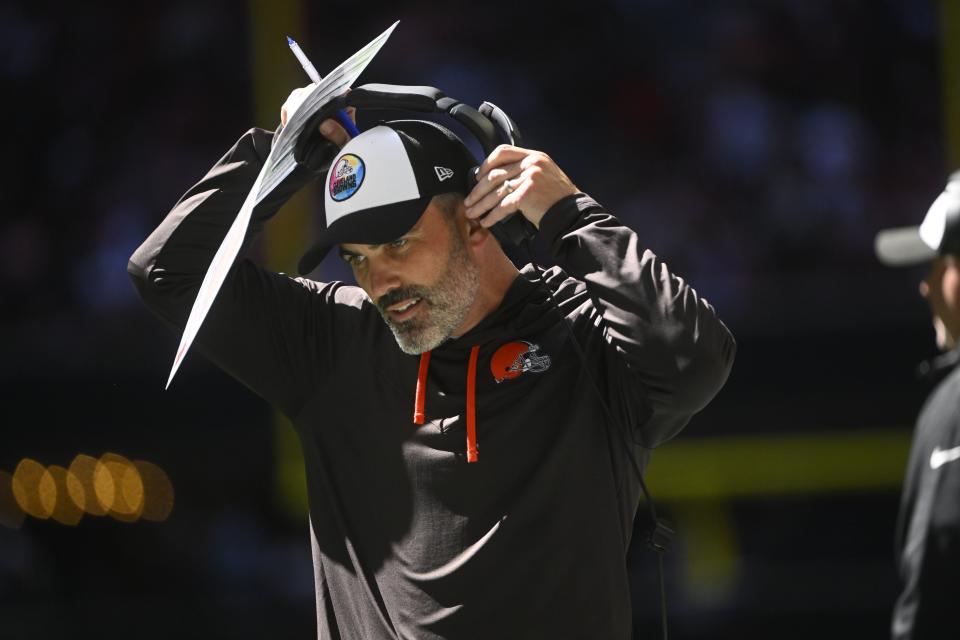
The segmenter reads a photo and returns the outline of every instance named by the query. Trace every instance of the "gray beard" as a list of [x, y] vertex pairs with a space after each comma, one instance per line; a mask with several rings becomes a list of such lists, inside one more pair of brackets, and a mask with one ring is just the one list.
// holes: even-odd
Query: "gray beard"
[[[453, 245], [444, 270], [433, 286], [428, 287], [416, 285], [396, 289], [381, 297], [377, 302], [377, 308], [404, 353], [415, 355], [434, 349], [448, 339], [466, 317], [472, 305], [479, 287], [479, 269], [468, 253], [464, 239], [450, 225]], [[409, 298], [420, 298], [418, 305], [424, 305], [416, 317], [404, 322], [393, 322], [386, 310], [389, 306]]]

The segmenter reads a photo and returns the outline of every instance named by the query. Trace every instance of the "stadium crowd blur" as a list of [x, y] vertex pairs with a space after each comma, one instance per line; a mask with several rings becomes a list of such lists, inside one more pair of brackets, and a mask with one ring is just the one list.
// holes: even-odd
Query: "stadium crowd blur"
[[[359, 81], [433, 85], [471, 104], [494, 101], [518, 121], [527, 145], [548, 152], [579, 186], [640, 232], [643, 241], [715, 305], [740, 342], [740, 354], [728, 386], [682, 437], [718, 438], [902, 426], [905, 445], [924, 387], [912, 378], [912, 367], [935, 350], [923, 302], [911, 293], [919, 273], [884, 270], [872, 257], [876, 229], [916, 223], [950, 172], [941, 84], [941, 28], [936, 2], [916, 0], [866, 2], [618, 0], [576, 5], [493, 1], [462, 9], [454, 3], [304, 3], [299, 40], [323, 74], [399, 18], [401, 25]], [[254, 115], [251, 3], [174, 1], [163, 3], [17, 3], [0, 5], [0, 67], [7, 119], [0, 169], [0, 308], [4, 418], [0, 431], [0, 468], [10, 473], [23, 456], [64, 465], [78, 452], [116, 450], [164, 465], [177, 490], [177, 506], [167, 522], [131, 525], [89, 518], [73, 528], [27, 518], [18, 528], [0, 527], [0, 637], [160, 637], [187, 627], [214, 637], [308, 637], [314, 633], [312, 568], [305, 520], [277, 508], [274, 420], [263, 403], [194, 355], [169, 392], [161, 391], [178, 339], [140, 306], [125, 273], [126, 259], [178, 198], [251, 125], [273, 128], [277, 121]], [[880, 490], [735, 500], [728, 510], [738, 542], [735, 576], [710, 593], [690, 589], [683, 534], [668, 558], [667, 591], [674, 637], [820, 637], [885, 635], [896, 585], [892, 547], [897, 487]], [[656, 634], [657, 597], [653, 555], [640, 548], [635, 558], [637, 626]], [[344, 279], [344, 269], [328, 259], [316, 277]], [[277, 268], [293, 272], [299, 252]]]

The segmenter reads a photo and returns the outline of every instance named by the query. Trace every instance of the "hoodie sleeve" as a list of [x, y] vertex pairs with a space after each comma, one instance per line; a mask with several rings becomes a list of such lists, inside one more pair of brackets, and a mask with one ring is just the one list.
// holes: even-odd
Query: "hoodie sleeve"
[[[242, 250], [215, 300], [195, 340], [195, 347], [221, 368], [292, 417], [300, 410], [306, 391], [329, 366], [330, 343], [344, 337], [334, 331], [349, 331], [350, 323], [333, 323], [331, 316], [339, 311], [330, 302], [349, 301], [353, 289], [275, 274], [242, 257]], [[251, 129], [225, 154], [200, 182], [190, 189], [129, 259], [128, 270], [136, 289], [150, 310], [178, 332], [183, 328], [208, 267], [255, 180], [269, 152], [273, 133], [260, 129]], [[244, 250], [278, 209], [298, 190], [323, 172], [335, 152], [317, 148], [306, 164], [300, 164], [282, 184], [254, 209], [244, 245]]]
[[677, 276], [651, 251], [643, 248], [637, 234], [607, 212], [593, 199], [581, 193], [562, 199], [547, 212], [541, 222], [539, 234], [562, 269], [568, 274], [584, 282], [589, 296], [600, 314], [605, 339], [623, 363], [623, 377], [642, 387], [641, 395], [649, 410], [649, 417], [639, 426], [645, 446], [654, 446], [673, 436], [716, 395], [728, 377], [736, 350], [734, 339], [711, 305], [681, 278]]

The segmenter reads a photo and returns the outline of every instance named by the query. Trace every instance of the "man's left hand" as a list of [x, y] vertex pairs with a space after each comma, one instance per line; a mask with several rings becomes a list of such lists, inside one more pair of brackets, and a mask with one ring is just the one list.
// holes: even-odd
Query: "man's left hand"
[[[307, 86], [295, 89], [289, 96], [280, 109], [281, 126], [286, 126], [287, 121], [296, 111], [315, 86], [312, 82]], [[341, 148], [350, 140], [350, 136], [341, 124], [334, 118], [328, 118], [319, 124], [318, 130], [321, 135]], [[348, 116], [356, 123], [356, 109], [352, 106], [346, 108]]]
[[519, 210], [537, 229], [543, 216], [560, 199], [580, 191], [547, 154], [541, 152], [508, 145], [499, 145], [485, 160], [479, 168], [476, 185], [465, 200], [467, 218], [480, 220], [481, 226], [489, 228], [510, 214]]

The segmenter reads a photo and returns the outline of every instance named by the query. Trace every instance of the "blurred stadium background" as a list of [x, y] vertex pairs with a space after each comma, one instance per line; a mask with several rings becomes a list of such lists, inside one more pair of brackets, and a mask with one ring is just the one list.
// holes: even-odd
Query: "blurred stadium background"
[[[359, 81], [434, 85], [471, 104], [494, 101], [517, 120], [529, 146], [549, 152], [578, 185], [639, 231], [645, 242], [714, 304], [739, 340], [739, 356], [726, 388], [680, 437], [654, 454], [648, 481], [659, 508], [679, 531], [665, 563], [672, 638], [884, 638], [897, 588], [893, 551], [894, 522], [913, 420], [927, 389], [912, 373], [918, 361], [935, 353], [929, 316], [915, 286], [924, 272], [885, 270], [872, 257], [872, 239], [879, 227], [917, 223], [960, 159], [960, 8], [950, 0], [807, 1], [606, 0], [572, 5], [533, 2], [433, 3], [171, 0], [164, 3], [4, 3], [0, 8], [0, 73], [8, 122], [0, 168], [0, 383], [0, 638], [314, 637], [312, 572], [299, 455], [292, 431], [262, 401], [196, 356], [191, 356], [169, 392], [162, 391], [178, 338], [140, 307], [125, 273], [126, 259], [177, 199], [251, 125], [273, 128], [288, 91], [307, 83], [283, 36], [294, 35], [323, 74], [398, 19], [401, 25]], [[272, 267], [290, 273], [308, 243], [318, 199], [303, 192], [272, 225], [254, 250]], [[640, 546], [631, 556], [638, 639], [659, 634], [655, 556]], [[343, 280], [344, 269], [327, 261], [318, 277]], [[362, 127], [393, 114], [360, 113]]]

